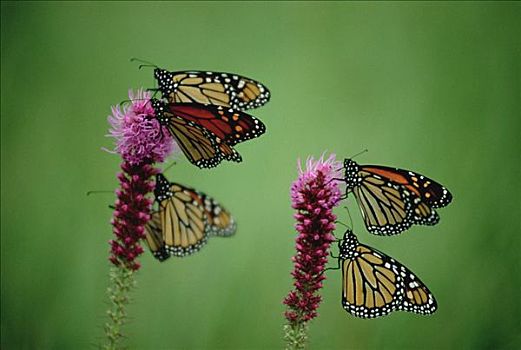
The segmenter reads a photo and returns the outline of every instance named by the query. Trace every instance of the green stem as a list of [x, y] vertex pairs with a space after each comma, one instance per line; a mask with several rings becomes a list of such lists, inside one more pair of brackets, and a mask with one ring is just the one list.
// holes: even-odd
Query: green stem
[[286, 345], [285, 350], [298, 350], [305, 349], [308, 337], [307, 332], [308, 334], [308, 327], [307, 322], [292, 322], [284, 326]]
[[116, 267], [112, 267], [110, 271], [110, 285], [107, 290], [110, 302], [110, 308], [107, 310], [108, 320], [105, 326], [106, 342], [103, 348], [107, 350], [113, 350], [121, 348], [120, 343], [123, 337], [122, 328], [127, 317], [126, 308], [130, 300], [129, 295], [130, 291], [134, 288], [136, 283], [134, 279], [134, 271], [127, 268], [123, 265]]

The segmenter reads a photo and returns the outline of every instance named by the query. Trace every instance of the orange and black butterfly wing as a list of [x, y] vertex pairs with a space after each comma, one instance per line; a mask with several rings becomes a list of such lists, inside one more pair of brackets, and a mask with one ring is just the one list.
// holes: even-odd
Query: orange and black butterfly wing
[[373, 165], [360, 165], [347, 158], [344, 163], [347, 192], [353, 192], [361, 210], [366, 225], [369, 231], [374, 234], [393, 235], [404, 231], [414, 224], [425, 225], [434, 225], [439, 222], [439, 217], [435, 209], [446, 205], [451, 202], [452, 196], [448, 190], [437, 182], [420, 175], [405, 170]]
[[342, 272], [342, 303], [345, 310], [355, 316], [363, 318], [374, 318], [386, 315], [393, 311], [400, 310], [423, 314], [431, 314], [436, 310], [437, 305], [433, 295], [417, 276], [396, 260], [373, 248], [359, 243], [354, 233], [347, 232], [340, 244], [340, 257]]
[[154, 75], [158, 83], [158, 88], [162, 93], [163, 97], [167, 99], [172, 103], [191, 103], [208, 104], [226, 107], [231, 107], [235, 109], [242, 110], [253, 109], [261, 106], [268, 102], [270, 98], [270, 92], [264, 85], [252, 79], [235, 74], [218, 72], [187, 71], [171, 72], [158, 68], [154, 70]]
[[266, 129], [264, 124], [258, 119], [246, 113], [230, 108], [219, 106], [194, 104], [190, 103], [188, 104], [184, 103], [182, 104], [169, 104], [168, 108], [171, 114], [193, 122], [201, 126], [214, 134], [219, 142], [224, 143], [230, 146], [258, 137], [265, 133]]
[[166, 128], [175, 140], [185, 155], [191, 163], [201, 168], [209, 168], [217, 166], [224, 159], [231, 161], [240, 162], [242, 161], [240, 154], [232, 147], [224, 142], [218, 137], [210, 131], [194, 122], [172, 114], [166, 110], [165, 106], [162, 102], [155, 100], [151, 100], [155, 111], [156, 117], [161, 125]]
[[169, 254], [180, 257], [190, 255], [198, 251], [207, 243], [208, 235], [206, 228], [207, 224], [206, 220], [204, 207], [200, 201], [193, 199], [198, 196], [194, 190], [175, 183], [169, 183], [161, 173], [156, 176], [156, 185], [155, 194], [156, 200], [159, 204], [160, 224], [162, 231], [162, 235], [165, 247]]
[[184, 189], [192, 197], [193, 203], [197, 203], [197, 205], [204, 208], [205, 224], [205, 232], [210, 236], [228, 237], [236, 233], [236, 223], [230, 212], [220, 205], [216, 200], [202, 192], [192, 189], [177, 183], [170, 183]]
[[412, 272], [406, 267], [398, 263], [400, 269], [400, 273], [403, 277], [404, 287], [404, 293], [403, 300], [400, 305], [399, 309], [405, 311], [426, 315], [434, 313], [437, 309], [437, 304], [436, 300], [431, 292], [423, 282]]
[[433, 208], [439, 208], [444, 207], [451, 203], [452, 199], [452, 194], [442, 185], [435, 181], [420, 174], [407, 170], [383, 166], [365, 165], [361, 169], [379, 175], [395, 183], [403, 186], [420, 198], [422, 202]]
[[145, 236], [147, 244], [154, 257], [160, 261], [163, 261], [169, 258], [170, 256], [165, 246], [163, 238], [163, 233], [161, 227], [161, 221], [160, 214], [157, 212], [152, 214], [151, 218], [145, 226]]
[[176, 140], [180, 147], [191, 163], [201, 168], [209, 168], [217, 166], [223, 159], [236, 162], [242, 162], [242, 157], [234, 148], [227, 144], [220, 141], [214, 134], [192, 122], [173, 115], [167, 126], [170, 133]]
[[358, 185], [352, 189], [361, 212], [366, 226], [369, 232], [379, 235], [392, 235], [397, 234], [406, 230], [414, 223], [412, 211], [413, 199], [408, 191], [399, 186], [385, 180], [368, 172], [361, 170], [358, 174], [361, 180]]
[[344, 240], [340, 241], [340, 257], [342, 272], [342, 304], [345, 310], [355, 316], [363, 318], [374, 318], [386, 315], [393, 311], [398, 309], [401, 301], [400, 297], [403, 293], [403, 282], [399, 272], [399, 266], [389, 257], [366, 246], [360, 245], [353, 233], [344, 236]]
[[385, 178], [391, 183], [398, 185], [405, 191], [409, 193], [411, 200], [412, 223], [422, 225], [436, 225], [439, 221], [439, 217], [437, 213], [434, 209], [446, 206], [452, 201], [452, 194], [442, 185], [422, 175], [406, 170], [381, 166], [366, 165], [361, 167], [361, 171], [370, 172], [373, 176]]
[[237, 226], [235, 221], [230, 212], [220, 205], [217, 201], [203, 193], [198, 192], [204, 206], [208, 224], [208, 231], [210, 235], [223, 237], [227, 237], [235, 234]]

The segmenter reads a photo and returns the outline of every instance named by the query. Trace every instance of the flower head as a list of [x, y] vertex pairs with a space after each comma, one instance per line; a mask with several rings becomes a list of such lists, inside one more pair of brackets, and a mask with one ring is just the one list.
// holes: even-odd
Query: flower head
[[333, 208], [340, 202], [341, 192], [336, 179], [341, 177], [342, 163], [335, 160], [335, 155], [330, 155], [326, 160], [323, 155], [317, 160], [308, 157], [305, 170], [301, 167], [299, 161], [299, 175], [296, 181], [292, 184], [291, 189], [292, 207], [298, 211], [294, 216], [297, 222], [295, 227], [299, 234], [296, 239], [296, 254], [293, 258], [294, 269], [291, 273], [294, 279], [294, 288], [283, 301], [288, 307], [285, 315], [291, 326], [301, 325], [316, 317], [321, 297], [318, 293], [324, 279], [323, 273], [329, 252], [329, 247], [334, 238], [332, 234], [336, 217], [333, 213]]
[[151, 97], [149, 92], [140, 89], [135, 93], [130, 90], [129, 95], [130, 103], [123, 106], [117, 105], [112, 107], [112, 114], [108, 118], [111, 127], [109, 135], [116, 139], [116, 146], [114, 151], [120, 154], [124, 160], [133, 165], [139, 164], [146, 161], [151, 162], [162, 162], [169, 155], [170, 155], [176, 146], [171, 136], [168, 132], [163, 132], [159, 123], [154, 117], [155, 113], [150, 102]]

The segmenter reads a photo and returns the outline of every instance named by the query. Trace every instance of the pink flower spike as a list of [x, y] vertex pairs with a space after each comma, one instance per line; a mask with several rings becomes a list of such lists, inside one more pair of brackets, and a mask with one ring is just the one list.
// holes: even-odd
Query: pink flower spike
[[[116, 201], [113, 220], [112, 219], [113, 230], [120, 242], [113, 241], [112, 257], [110, 259], [113, 263], [119, 266], [125, 266], [132, 270], [139, 270], [140, 264], [135, 260], [143, 251], [139, 245], [140, 241], [143, 237], [144, 230], [144, 226], [150, 217], [150, 209], [149, 202], [143, 200], [148, 193], [147, 181], [152, 177], [155, 172], [155, 168], [142, 164], [132, 166], [125, 162], [120, 166], [126, 174], [119, 177], [120, 181], [120, 190]], [[134, 198], [141, 198], [141, 201], [131, 200]]]
[[[285, 314], [288, 324], [289, 330], [304, 329], [301, 327], [317, 316], [317, 310], [322, 297], [318, 294], [322, 286], [322, 281], [326, 278], [323, 274], [329, 252], [330, 245], [334, 238], [332, 231], [334, 230], [336, 217], [333, 213], [333, 208], [338, 205], [341, 197], [341, 190], [337, 178], [342, 178], [342, 163], [336, 160], [333, 154], [326, 158], [323, 154], [319, 159], [307, 158], [305, 168], [298, 162], [298, 177], [291, 187], [292, 206], [297, 212], [294, 216], [297, 222], [295, 227], [298, 232], [295, 245], [296, 253], [292, 260], [294, 264], [294, 268], [291, 274], [294, 278], [295, 289], [288, 294], [284, 301], [288, 308]], [[293, 338], [289, 335], [287, 339]]]
[[122, 106], [118, 105], [112, 107], [112, 114], [108, 118], [111, 128], [108, 136], [116, 138], [116, 147], [112, 153], [117, 153], [121, 155], [123, 159], [131, 165], [141, 164], [145, 162], [162, 162], [175, 150], [180, 150], [169, 133], [162, 129], [158, 121], [154, 118], [155, 114], [150, 102], [151, 94], [141, 89], [136, 92], [129, 91], [129, 95], [130, 103]]

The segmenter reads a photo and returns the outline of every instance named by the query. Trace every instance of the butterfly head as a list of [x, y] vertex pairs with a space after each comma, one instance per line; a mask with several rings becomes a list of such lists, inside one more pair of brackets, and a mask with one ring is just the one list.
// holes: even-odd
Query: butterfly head
[[344, 179], [346, 183], [346, 190], [350, 190], [357, 186], [361, 179], [358, 174], [359, 170], [359, 166], [356, 162], [351, 159], [345, 159], [344, 162]]
[[154, 71], [154, 76], [158, 83], [159, 87], [159, 89], [163, 92], [163, 96], [166, 97], [172, 92], [174, 88], [173, 75], [172, 73], [166, 70], [159, 68], [155, 68]]
[[170, 190], [170, 184], [169, 182], [163, 174], [160, 173], [156, 175], [156, 182], [154, 192], [155, 197], [156, 201], [161, 202], [166, 199], [170, 198], [173, 194]]
[[360, 244], [356, 236], [351, 229], [347, 229], [344, 235], [342, 240], [340, 240], [338, 244], [340, 253], [340, 258], [345, 259], [349, 259], [355, 257], [357, 253], [355, 248]]

